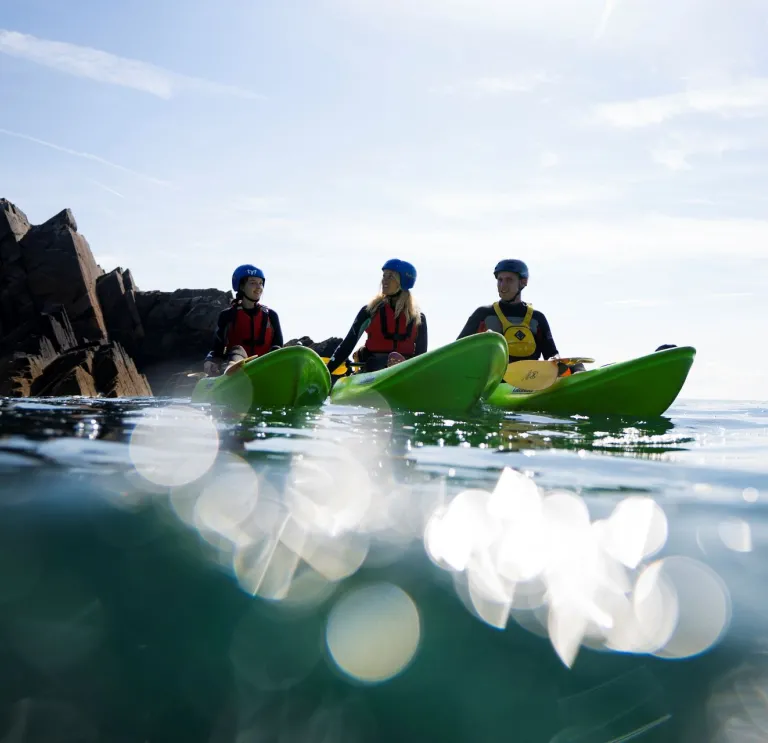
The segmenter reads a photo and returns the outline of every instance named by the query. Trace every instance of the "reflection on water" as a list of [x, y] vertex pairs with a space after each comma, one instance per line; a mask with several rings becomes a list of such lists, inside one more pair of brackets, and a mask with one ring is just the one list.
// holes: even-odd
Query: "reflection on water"
[[699, 405], [679, 406], [667, 417], [646, 420], [570, 418], [478, 412], [460, 419], [336, 406], [307, 411], [271, 411], [243, 417], [177, 400], [108, 401], [72, 399], [0, 401], [0, 606], [2, 739], [57, 740], [132, 740], [239, 741], [261, 740], [438, 741], [517, 740], [558, 743], [629, 740], [749, 741], [765, 734], [763, 697], [767, 608], [761, 589], [765, 579], [766, 410], [758, 406], [709, 410]]

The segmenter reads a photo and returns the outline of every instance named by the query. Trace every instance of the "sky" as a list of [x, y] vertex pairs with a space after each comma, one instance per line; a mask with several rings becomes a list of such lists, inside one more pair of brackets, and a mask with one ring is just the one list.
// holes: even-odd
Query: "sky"
[[95, 0], [0, 0], [0, 196], [12, 200], [36, 224], [69, 207], [103, 269], [130, 268], [140, 289], [229, 288], [231, 273], [241, 263], [254, 263], [268, 275], [263, 301], [278, 312], [286, 338], [344, 336], [361, 306], [376, 292], [384, 261], [394, 256], [413, 262], [419, 271], [414, 293], [427, 317], [431, 349], [454, 340], [475, 307], [496, 300], [493, 267], [500, 258], [522, 258], [530, 266], [531, 280], [522, 297], [547, 315], [561, 355], [593, 356], [599, 365], [644, 354], [664, 343], [695, 346], [699, 353], [681, 398], [768, 400], [768, 45], [768, 4], [763, 0], [416, 0], [127, 0], [116, 4]]

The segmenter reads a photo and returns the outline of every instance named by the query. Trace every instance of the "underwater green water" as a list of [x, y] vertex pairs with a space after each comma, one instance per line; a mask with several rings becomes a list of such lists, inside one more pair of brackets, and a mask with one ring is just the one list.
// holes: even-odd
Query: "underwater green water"
[[505, 414], [483, 410], [461, 419], [329, 405], [310, 411], [267, 411], [244, 418], [183, 400], [95, 400], [71, 399], [0, 400], [0, 739], [51, 741], [521, 741], [529, 743], [607, 743], [611, 741], [755, 741], [768, 739], [768, 566], [768, 404], [681, 401], [663, 417], [643, 420]]

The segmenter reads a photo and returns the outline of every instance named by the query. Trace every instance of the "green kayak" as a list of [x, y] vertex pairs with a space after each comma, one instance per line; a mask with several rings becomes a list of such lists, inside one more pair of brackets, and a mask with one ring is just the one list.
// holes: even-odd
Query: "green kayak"
[[247, 361], [229, 374], [200, 379], [192, 393], [192, 402], [207, 402], [225, 405], [238, 412], [244, 413], [256, 408], [320, 406], [329, 395], [331, 383], [330, 375], [324, 362], [316, 352], [309, 348], [301, 346], [292, 346], [276, 350], [257, 358]]
[[489, 404], [508, 410], [564, 414], [601, 415], [654, 416], [663, 414], [678, 396], [693, 363], [696, 351], [693, 347], [677, 347], [652, 353], [648, 355], [560, 378], [550, 387], [536, 392], [522, 392], [503, 382], [486, 400]]
[[498, 386], [506, 369], [508, 357], [507, 344], [503, 337], [496, 333], [481, 333], [464, 338], [382, 370], [369, 373], [361, 373], [342, 378], [334, 385], [331, 395], [331, 403], [405, 409], [424, 412], [461, 412], [469, 410]]

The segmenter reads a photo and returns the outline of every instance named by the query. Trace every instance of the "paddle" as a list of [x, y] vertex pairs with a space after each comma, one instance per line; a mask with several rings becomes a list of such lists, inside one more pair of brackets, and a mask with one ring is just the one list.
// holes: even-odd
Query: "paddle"
[[503, 378], [505, 382], [518, 389], [528, 391], [536, 391], [544, 389], [550, 386], [557, 380], [558, 374], [557, 362], [528, 360], [509, 363]]
[[518, 389], [526, 391], [537, 391], [548, 388], [558, 380], [558, 364], [573, 365], [580, 363], [593, 363], [594, 359], [587, 357], [568, 357], [559, 359], [543, 360], [534, 360], [514, 362], [510, 363], [504, 376], [504, 381]]
[[[347, 374], [348, 370], [355, 369], [359, 369], [365, 366], [363, 363], [351, 362], [342, 362], [340, 366], [335, 369], [332, 373], [332, 376], [342, 376]], [[326, 363], [326, 364], [330, 361], [330, 357], [321, 357], [322, 361]]]
[[241, 359], [227, 367], [223, 374], [227, 376], [234, 374], [241, 367], [247, 362], [252, 360], [258, 357], [258, 355], [254, 355], [246, 358]]

